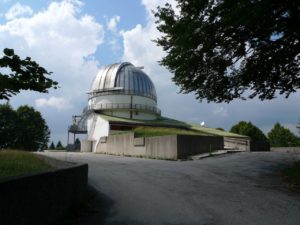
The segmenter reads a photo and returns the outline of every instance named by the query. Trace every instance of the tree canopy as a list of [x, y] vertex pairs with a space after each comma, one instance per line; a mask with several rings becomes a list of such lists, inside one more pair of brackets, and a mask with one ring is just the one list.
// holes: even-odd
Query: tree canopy
[[4, 104], [0, 105], [0, 149], [5, 148], [9, 148], [15, 145], [17, 137], [16, 130], [16, 124], [17, 114], [15, 110], [8, 104]]
[[30, 151], [33, 151], [45, 149], [49, 140], [50, 132], [45, 120], [43, 118], [40, 113], [33, 108], [26, 105], [20, 106], [17, 110], [13, 110], [8, 104], [3, 104], [5, 105], [0, 105], [0, 148], [12, 148]]
[[159, 62], [174, 74], [173, 81], [181, 87], [181, 92], [186, 93], [194, 92], [197, 99], [218, 102], [229, 102], [237, 98], [245, 99], [257, 97], [262, 100], [272, 99], [278, 93], [287, 97], [300, 88], [300, 0], [266, 0], [262, 1], [256, 0], [216, 0], [176, 0], [179, 13], [176, 13], [171, 5], [167, 4], [163, 7], [158, 7], [154, 13], [158, 29], [163, 35], [156, 40], [157, 45], [162, 47], [167, 55]]
[[240, 121], [240, 122], [232, 127], [230, 131], [231, 132], [239, 134], [248, 136], [253, 140], [262, 141], [266, 141], [267, 139], [267, 138], [261, 130], [250, 122], [242, 121]]
[[0, 100], [3, 99], [9, 100], [10, 97], [17, 94], [22, 90], [31, 90], [46, 93], [48, 92], [48, 89], [52, 87], [56, 89], [58, 84], [57, 82], [47, 77], [52, 74], [49, 72], [34, 61], [32, 61], [30, 57], [26, 57], [25, 59], [21, 59], [18, 55], [15, 54], [13, 49], [6, 48], [3, 52], [4, 52], [4, 56], [0, 60], [0, 68], [4, 68], [6, 70], [0, 70]]
[[286, 128], [279, 124], [281, 123], [276, 123], [273, 128], [272, 128], [268, 134], [269, 142], [270, 140], [270, 145], [273, 147], [291, 147], [298, 146], [300, 145], [300, 141], [298, 137], [294, 134], [287, 128]]

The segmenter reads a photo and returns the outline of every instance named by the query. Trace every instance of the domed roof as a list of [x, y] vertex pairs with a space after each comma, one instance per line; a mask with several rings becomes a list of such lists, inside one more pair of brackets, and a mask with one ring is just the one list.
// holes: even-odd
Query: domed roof
[[151, 80], [146, 73], [145, 74], [142, 70], [127, 62], [119, 63], [113, 64], [106, 66], [100, 70], [95, 79], [92, 85], [91, 93], [95, 94], [99, 94], [103, 93], [103, 95], [108, 94], [113, 94], [111, 92], [118, 94], [127, 94], [138, 95], [148, 97], [153, 99], [156, 101], [157, 97], [155, 88]]

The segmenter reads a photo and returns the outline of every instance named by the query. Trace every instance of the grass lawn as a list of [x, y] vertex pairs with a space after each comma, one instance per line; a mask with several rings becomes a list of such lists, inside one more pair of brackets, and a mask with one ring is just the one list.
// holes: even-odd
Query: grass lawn
[[296, 161], [292, 166], [285, 168], [282, 172], [285, 179], [292, 184], [296, 186], [300, 187], [300, 161]]
[[188, 135], [208, 135], [204, 133], [203, 132], [190, 130], [177, 128], [173, 128], [157, 127], [138, 127], [133, 130], [135, 134], [136, 137], [148, 137], [153, 136], [172, 135], [177, 134]]
[[[110, 116], [102, 114], [98, 114], [101, 118], [108, 121], [112, 123], [117, 123], [141, 126], [147, 127], [148, 125], [153, 127], [153, 131], [147, 128], [148, 131], [144, 135], [152, 136], [172, 134], [180, 134], [203, 135], [208, 135], [208, 136], [212, 135], [228, 137], [241, 138], [247, 138], [247, 136], [237, 134], [225, 131], [223, 131], [213, 128], [206, 127], [195, 124], [190, 124], [192, 123], [177, 120], [165, 117], [160, 117], [155, 120], [140, 120], [123, 118]], [[162, 130], [154, 131], [155, 127], [162, 129], [171, 129], [163, 131]], [[190, 130], [192, 132], [187, 133], [186, 130]], [[149, 133], [158, 133], [153, 135]], [[173, 128], [175, 130], [170, 130]]]
[[32, 153], [22, 151], [10, 150], [0, 150], [0, 180], [7, 177], [14, 176], [18, 176], [31, 173], [42, 172], [47, 171], [52, 169], [50, 165], [47, 164], [44, 160], [40, 158], [36, 155]]

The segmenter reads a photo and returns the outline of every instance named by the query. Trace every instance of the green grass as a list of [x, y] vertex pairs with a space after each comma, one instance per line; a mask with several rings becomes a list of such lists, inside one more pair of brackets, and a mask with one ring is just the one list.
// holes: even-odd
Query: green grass
[[157, 127], [138, 127], [133, 130], [136, 137], [149, 137], [154, 136], [173, 135], [179, 134], [184, 135], [208, 135], [204, 133], [203, 132], [190, 130], [177, 128], [173, 128]]
[[[247, 138], [247, 136], [237, 134], [225, 131], [222, 131], [214, 128], [204, 127], [197, 124], [193, 124], [188, 122], [181, 121], [165, 117], [159, 117], [158, 119], [154, 120], [140, 120], [123, 118], [110, 116], [102, 114], [98, 114], [100, 117], [104, 119], [113, 123], [115, 122], [120, 123], [141, 126], [150, 126], [162, 128], [162, 127], [166, 127], [183, 130], [189, 130], [196, 135], [200, 133], [200, 135], [212, 135], [228, 137], [243, 138]], [[174, 134], [173, 132], [170, 133], [166, 132], [162, 132], [163, 134], [161, 135]], [[158, 136], [160, 132], [156, 132]], [[152, 135], [155, 136], [157, 135]]]
[[51, 166], [47, 164], [44, 160], [40, 158], [36, 155], [32, 153], [22, 151], [10, 150], [0, 150], [0, 181], [4, 178], [14, 176], [18, 176], [33, 173], [42, 172], [46, 171], [51, 170]]
[[300, 186], [300, 161], [296, 161], [292, 166], [285, 168], [282, 172], [285, 179], [292, 184], [298, 186]]
[[243, 135], [241, 135], [233, 133], [226, 131], [218, 130], [220, 129], [206, 127], [194, 124], [192, 124], [191, 127], [191, 129], [196, 130], [200, 132], [204, 133], [208, 135], [212, 135], [228, 137], [243, 138], [247, 138], [247, 136]]

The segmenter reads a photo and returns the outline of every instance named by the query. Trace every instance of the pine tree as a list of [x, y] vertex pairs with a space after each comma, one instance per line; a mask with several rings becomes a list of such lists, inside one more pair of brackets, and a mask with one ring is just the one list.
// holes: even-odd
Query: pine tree
[[49, 146], [49, 150], [54, 150], [55, 148], [55, 147], [53, 140]]
[[61, 142], [60, 139], [57, 144], [55, 149], [58, 150], [63, 150], [64, 148], [64, 147]]

